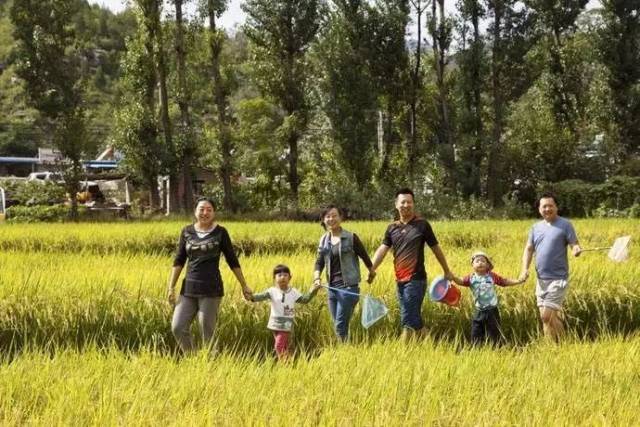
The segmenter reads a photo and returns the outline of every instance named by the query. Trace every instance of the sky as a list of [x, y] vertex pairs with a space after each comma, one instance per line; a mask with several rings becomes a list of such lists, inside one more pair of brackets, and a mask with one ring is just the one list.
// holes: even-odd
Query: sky
[[[223, 14], [218, 22], [221, 26], [227, 29], [231, 29], [235, 26], [244, 23], [245, 15], [240, 6], [242, 0], [229, 0], [227, 11]], [[127, 0], [87, 0], [92, 4], [99, 4], [115, 12], [118, 12], [124, 10], [126, 6]], [[455, 1], [449, 1], [445, 3], [445, 7], [449, 13], [455, 12]], [[587, 6], [587, 10], [600, 5], [599, 0], [590, 0]], [[194, 13], [195, 3], [197, 2], [191, 1], [186, 8], [186, 13]]]
[[[245, 15], [240, 6], [242, 0], [229, 0], [227, 11], [220, 17], [219, 24], [226, 29], [232, 29], [234, 26], [243, 24], [245, 20]], [[92, 4], [99, 4], [115, 12], [118, 12], [124, 10], [126, 6], [127, 0], [87, 0]], [[450, 1], [445, 3], [445, 7], [450, 13], [455, 9], [454, 2]], [[196, 2], [191, 1], [186, 9], [188, 9], [192, 14], [194, 11], [194, 5]]]
[[[241, 1], [239, 0], [229, 0], [227, 11], [222, 15], [219, 21], [220, 25], [227, 29], [231, 29], [236, 25], [244, 23], [245, 15], [240, 7]], [[127, 1], [125, 0], [88, 0], [90, 4], [99, 4], [115, 12], [119, 12], [125, 9]], [[194, 6], [196, 2], [192, 1], [185, 7], [185, 13], [194, 13], [195, 8]]]

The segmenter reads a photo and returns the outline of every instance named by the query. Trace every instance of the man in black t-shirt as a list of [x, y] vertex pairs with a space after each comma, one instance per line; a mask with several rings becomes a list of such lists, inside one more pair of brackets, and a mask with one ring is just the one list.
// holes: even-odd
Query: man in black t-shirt
[[399, 214], [399, 219], [388, 226], [381, 246], [377, 249], [373, 259], [373, 268], [374, 272], [382, 261], [389, 249], [393, 249], [394, 259], [394, 268], [397, 285], [397, 292], [401, 313], [401, 323], [403, 330], [403, 338], [407, 339], [413, 335], [423, 336], [426, 331], [421, 313], [421, 307], [426, 291], [426, 284], [427, 276], [425, 266], [424, 245], [428, 245], [441, 266], [446, 277], [452, 276], [445, 257], [439, 246], [430, 224], [424, 219], [416, 216], [414, 209], [414, 194], [410, 189], [404, 188], [397, 192], [395, 198], [395, 206]]

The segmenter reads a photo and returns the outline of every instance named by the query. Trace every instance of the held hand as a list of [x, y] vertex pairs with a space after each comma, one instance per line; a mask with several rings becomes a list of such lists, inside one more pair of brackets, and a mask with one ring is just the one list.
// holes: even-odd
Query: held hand
[[581, 247], [579, 245], [575, 245], [574, 247], [573, 245], [572, 252], [573, 256], [576, 257], [580, 256], [580, 255], [582, 251]]
[[253, 301], [253, 293], [251, 289], [247, 286], [246, 286], [242, 288], [242, 290], [243, 296], [246, 301]]
[[528, 279], [529, 273], [529, 272], [525, 270], [524, 272], [523, 270], [518, 278], [518, 280], [520, 283], [524, 283]]
[[315, 279], [313, 283], [312, 291], [316, 291], [323, 287], [322, 286], [320, 280], [321, 279]]
[[367, 280], [367, 283], [371, 284], [374, 280], [377, 274], [375, 270], [371, 269], [370, 268]]
[[453, 281], [455, 276], [450, 270], [448, 270], [444, 272], [444, 277], [448, 280]]
[[173, 288], [169, 288], [167, 291], [167, 299], [170, 305], [175, 306], [176, 304], [176, 298], [175, 289]]

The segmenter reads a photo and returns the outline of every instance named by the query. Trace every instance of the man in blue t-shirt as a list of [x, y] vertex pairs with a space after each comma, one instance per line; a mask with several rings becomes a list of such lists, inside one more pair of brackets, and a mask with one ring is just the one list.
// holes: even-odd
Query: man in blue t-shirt
[[573, 256], [579, 256], [581, 252], [577, 236], [572, 224], [566, 219], [558, 215], [558, 208], [555, 196], [550, 193], [545, 193], [538, 199], [538, 209], [543, 220], [533, 225], [530, 231], [524, 251], [520, 279], [525, 281], [529, 274], [529, 269], [534, 252], [536, 256], [536, 271], [537, 275], [536, 290], [536, 297], [545, 336], [557, 341], [563, 332], [564, 328], [560, 314], [569, 284], [568, 280], [569, 274], [567, 251], [567, 245], [571, 247]]

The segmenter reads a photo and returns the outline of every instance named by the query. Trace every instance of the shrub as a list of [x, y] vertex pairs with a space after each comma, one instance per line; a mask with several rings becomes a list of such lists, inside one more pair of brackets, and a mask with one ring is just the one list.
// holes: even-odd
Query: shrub
[[65, 201], [65, 190], [63, 186], [59, 184], [51, 182], [46, 182], [42, 183], [36, 182], [27, 182], [21, 187], [16, 195], [18, 200], [23, 204], [30, 205], [51, 205], [61, 203]]
[[[7, 209], [7, 220], [11, 222], [25, 222], [29, 223], [34, 222], [61, 222], [67, 219], [69, 214], [69, 207], [60, 204], [50, 206], [46, 205], [24, 206], [19, 205], [13, 206]], [[79, 215], [81, 216], [86, 215], [86, 208], [79, 206]]]
[[593, 184], [578, 180], [567, 180], [554, 183], [544, 183], [539, 190], [551, 190], [558, 196], [561, 213], [568, 216], [579, 217], [587, 216], [608, 217], [624, 217], [633, 216], [637, 209], [632, 206], [640, 204], [640, 177], [615, 176], [600, 184]]

